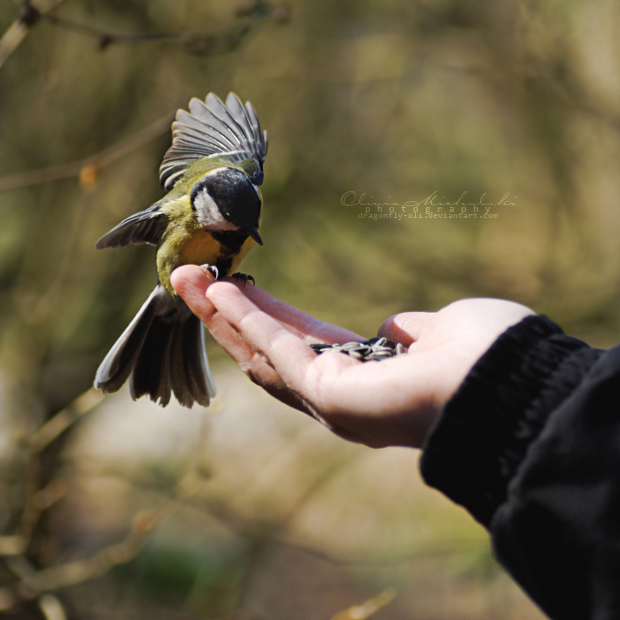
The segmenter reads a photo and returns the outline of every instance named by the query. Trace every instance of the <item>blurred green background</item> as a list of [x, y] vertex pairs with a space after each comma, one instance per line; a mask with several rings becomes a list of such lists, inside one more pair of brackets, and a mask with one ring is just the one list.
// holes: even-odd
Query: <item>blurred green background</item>
[[[224, 98], [230, 89], [253, 104], [270, 139], [264, 192], [263, 248], [255, 249], [242, 266], [266, 290], [301, 309], [370, 337], [388, 316], [406, 310], [435, 310], [460, 297], [487, 296], [514, 299], [550, 316], [570, 333], [604, 348], [620, 340], [620, 213], [619, 14], [612, 2], [580, 3], [561, 0], [345, 0], [236, 3], [207, 0], [41, 0], [31, 6], [50, 15], [36, 21], [24, 2], [0, 0], [0, 132], [0, 407], [0, 610], [24, 618], [327, 618], [392, 586], [400, 593], [376, 618], [538, 618], [539, 614], [493, 562], [484, 531], [417, 478], [415, 452], [398, 449], [375, 451], [345, 444], [300, 415], [270, 400], [237, 371], [213, 341], [207, 343], [221, 402], [206, 412], [131, 402], [125, 391], [94, 406], [91, 395], [64, 409], [90, 387], [97, 365], [155, 285], [154, 250], [145, 246], [118, 251], [94, 251], [95, 241], [123, 218], [160, 198], [157, 169], [169, 142], [171, 113], [211, 91]], [[466, 192], [460, 203], [486, 202], [475, 218], [410, 217], [418, 201], [421, 215], [441, 215]], [[400, 219], [359, 216], [390, 214], [390, 205], [342, 204], [347, 191], [360, 203], [395, 203]], [[114, 38], [114, 33], [181, 33], [147, 40]], [[55, 431], [48, 421], [59, 413], [65, 425]], [[471, 204], [456, 211], [477, 214]]]

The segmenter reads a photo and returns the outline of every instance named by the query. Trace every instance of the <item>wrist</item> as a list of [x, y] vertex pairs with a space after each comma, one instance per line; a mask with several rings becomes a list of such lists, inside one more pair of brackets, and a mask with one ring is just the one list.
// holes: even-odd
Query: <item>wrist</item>
[[[505, 331], [474, 366], [456, 393], [449, 401], [427, 440], [421, 462], [422, 474], [428, 484], [439, 489], [456, 502], [465, 506], [479, 522], [487, 527], [499, 505], [505, 500], [508, 483], [518, 468], [529, 446], [537, 437], [554, 408], [565, 398], [573, 386], [598, 358], [601, 352], [590, 348], [583, 342], [565, 335], [559, 327], [543, 316], [531, 316]], [[558, 372], [568, 379], [550, 387], [552, 377]], [[584, 363], [583, 356], [591, 358], [591, 364]], [[578, 355], [580, 364], [574, 363]]]

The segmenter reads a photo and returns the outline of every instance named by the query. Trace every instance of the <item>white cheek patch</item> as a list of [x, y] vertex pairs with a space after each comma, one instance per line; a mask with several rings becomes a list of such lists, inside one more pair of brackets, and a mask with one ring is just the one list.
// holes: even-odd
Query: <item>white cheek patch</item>
[[202, 188], [197, 194], [194, 201], [194, 205], [199, 223], [203, 226], [212, 230], [238, 230], [237, 226], [228, 221], [223, 217], [213, 199], [209, 194], [206, 188]]

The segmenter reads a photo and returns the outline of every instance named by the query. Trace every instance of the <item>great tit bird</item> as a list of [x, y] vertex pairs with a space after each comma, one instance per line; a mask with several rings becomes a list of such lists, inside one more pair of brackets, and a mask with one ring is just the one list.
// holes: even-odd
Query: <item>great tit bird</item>
[[128, 378], [133, 399], [146, 395], [163, 407], [169, 403], [172, 391], [181, 405], [190, 407], [196, 402], [206, 407], [216, 392], [207, 361], [202, 325], [172, 288], [170, 278], [172, 271], [182, 264], [198, 264], [210, 269], [218, 279], [233, 274], [246, 280], [251, 276], [236, 273], [238, 266], [256, 242], [263, 245], [259, 232], [263, 199], [259, 187], [263, 181], [263, 165], [267, 151], [267, 133], [261, 131], [256, 112], [248, 101], [245, 106], [234, 93], [229, 93], [225, 104], [211, 92], [204, 102], [195, 98], [189, 102], [189, 113], [180, 109], [173, 124], [173, 141], [160, 166], [160, 180], [167, 193], [165, 197], [145, 210], [128, 217], [98, 241], [97, 249], [144, 244], [157, 245], [157, 269], [159, 282], [136, 316], [111, 349], [97, 370], [94, 386], [107, 393], [118, 391]]

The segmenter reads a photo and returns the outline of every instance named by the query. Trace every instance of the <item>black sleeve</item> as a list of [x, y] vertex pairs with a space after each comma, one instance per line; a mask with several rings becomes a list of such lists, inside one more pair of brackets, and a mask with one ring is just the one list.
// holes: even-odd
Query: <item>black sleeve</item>
[[545, 317], [529, 317], [505, 332], [476, 364], [443, 413], [426, 444], [420, 468], [426, 481], [469, 510], [491, 533], [496, 557], [531, 597], [554, 620], [571, 619], [608, 620], [620, 618], [620, 347], [607, 351], [598, 350], [566, 335]]

